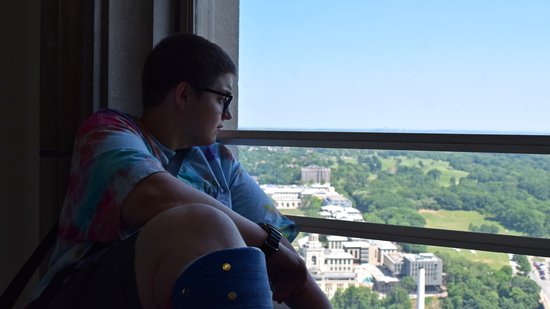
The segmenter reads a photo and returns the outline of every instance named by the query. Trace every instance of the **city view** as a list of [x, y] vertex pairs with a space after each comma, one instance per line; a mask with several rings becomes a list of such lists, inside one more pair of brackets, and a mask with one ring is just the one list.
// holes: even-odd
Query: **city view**
[[[239, 61], [238, 130], [338, 132], [344, 135], [354, 132], [385, 134], [401, 133], [442, 134], [441, 140], [450, 141], [444, 135], [463, 134], [525, 135], [528, 143], [529, 136], [549, 134], [547, 117], [550, 75], [549, 1], [432, 1], [294, 1], [283, 0], [275, 2], [239, 1]], [[550, 157], [542, 155], [337, 149], [244, 146], [238, 148], [239, 159], [283, 214], [340, 220], [550, 239]], [[550, 286], [547, 258], [466, 249], [302, 233], [293, 243], [336, 308], [410, 308], [418, 304], [418, 294], [425, 294], [425, 308], [549, 308]], [[397, 148], [414, 149], [407, 141], [401, 141]], [[424, 289], [417, 290], [417, 281], [424, 281]]]
[[[549, 238], [549, 221], [545, 215], [550, 209], [550, 158], [542, 155], [526, 155], [393, 151], [240, 146], [237, 151], [243, 167], [253, 176], [282, 213], [330, 219], [514, 235]], [[329, 297], [336, 308], [416, 308], [418, 300], [427, 308], [547, 308], [550, 286], [547, 270], [548, 262], [545, 258], [456, 248], [449, 248], [338, 236], [301, 233], [293, 243], [321, 288]]]

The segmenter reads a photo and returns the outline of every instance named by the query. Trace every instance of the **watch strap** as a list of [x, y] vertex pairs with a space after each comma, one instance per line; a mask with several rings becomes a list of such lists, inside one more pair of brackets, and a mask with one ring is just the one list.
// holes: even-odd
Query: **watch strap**
[[268, 257], [277, 251], [282, 237], [282, 234], [280, 230], [274, 226], [268, 223], [259, 223], [260, 227], [265, 230], [268, 234], [267, 240], [265, 240], [260, 248], [264, 253], [266, 257]]

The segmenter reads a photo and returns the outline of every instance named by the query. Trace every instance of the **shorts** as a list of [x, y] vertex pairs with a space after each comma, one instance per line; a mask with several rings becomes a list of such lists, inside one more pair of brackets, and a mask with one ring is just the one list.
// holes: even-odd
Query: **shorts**
[[200, 257], [191, 263], [176, 280], [172, 289], [170, 307], [179, 308], [235, 308], [268, 309], [273, 308], [272, 294], [270, 289], [264, 253], [260, 249], [253, 247], [239, 247], [211, 252]]
[[58, 309], [71, 308], [100, 308], [104, 309], [117, 308], [142, 308], [139, 298], [134, 269], [135, 243], [139, 232], [127, 239], [95, 250], [75, 266], [61, 271], [48, 286], [37, 300], [29, 305], [29, 308], [54, 308]]

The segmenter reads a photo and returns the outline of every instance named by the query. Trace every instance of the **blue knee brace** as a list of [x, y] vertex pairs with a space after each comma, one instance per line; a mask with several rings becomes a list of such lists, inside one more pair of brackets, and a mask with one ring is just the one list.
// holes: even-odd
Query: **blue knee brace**
[[170, 302], [170, 308], [273, 308], [272, 295], [269, 285], [264, 254], [258, 248], [250, 247], [237, 248], [216, 251], [200, 257], [189, 265], [177, 279], [173, 287]]

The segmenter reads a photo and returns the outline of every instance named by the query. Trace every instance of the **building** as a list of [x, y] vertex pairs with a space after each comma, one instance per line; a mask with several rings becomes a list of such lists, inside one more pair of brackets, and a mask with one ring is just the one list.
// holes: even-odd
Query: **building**
[[304, 187], [304, 191], [302, 191], [302, 195], [306, 195], [315, 196], [324, 200], [326, 196], [332, 194], [336, 193], [335, 189], [327, 183], [323, 183], [325, 184], [308, 184], [308, 185]]
[[368, 240], [370, 243], [378, 248], [377, 253], [376, 259], [372, 259], [376, 266], [377, 265], [383, 265], [383, 263], [384, 255], [387, 254], [396, 253], [398, 248], [397, 247], [394, 243], [388, 241], [376, 240]]
[[326, 274], [319, 276], [313, 276], [321, 290], [326, 294], [329, 299], [332, 298], [338, 289], [344, 290], [352, 286], [362, 286], [362, 284], [356, 280], [356, 274], [352, 272], [353, 273], [338, 273]]
[[296, 209], [302, 207], [301, 193], [304, 189], [304, 186], [286, 185], [261, 185], [262, 190], [270, 197], [271, 197], [276, 207], [280, 209]]
[[331, 185], [327, 184], [295, 185], [284, 185], [264, 184], [260, 186], [267, 195], [272, 198], [277, 208], [284, 209], [294, 209], [302, 207], [302, 198], [310, 196], [314, 196], [322, 200], [324, 205], [328, 205], [337, 208], [336, 212], [344, 212], [339, 216], [345, 216], [344, 220], [358, 221], [362, 220], [362, 216], [359, 210], [351, 207], [351, 201], [337, 193]]
[[384, 253], [384, 262], [383, 264], [391, 275], [397, 277], [401, 277], [408, 276], [413, 278], [417, 283], [419, 276], [419, 269], [425, 269], [425, 285], [438, 287], [442, 285], [442, 268], [443, 264], [440, 258], [431, 253], [409, 254], [405, 254], [398, 252], [391, 252], [387, 253]]
[[323, 207], [322, 205], [320, 215], [327, 219], [345, 220], [348, 221], [364, 222], [364, 219], [361, 213], [358, 209], [351, 207], [345, 207], [337, 205], [328, 205]]
[[322, 273], [324, 269], [325, 251], [326, 250], [322, 245], [322, 244], [319, 240], [319, 235], [313, 233], [308, 236], [307, 241], [301, 243], [299, 251], [301, 255], [304, 259], [306, 267], [313, 275], [317, 275]]
[[[340, 248], [324, 248], [322, 244], [319, 240], [318, 234], [311, 234], [306, 238], [299, 240], [299, 254], [303, 257], [307, 267], [321, 289], [330, 299], [338, 289], [346, 289], [351, 286], [358, 286], [363, 284], [357, 281], [357, 275], [355, 271], [353, 260], [353, 256]], [[347, 237], [343, 237], [337, 241], [333, 241], [333, 245], [342, 246], [340, 240], [347, 240]], [[329, 236], [338, 238], [340, 236]]]
[[353, 262], [356, 264], [374, 264], [372, 258], [376, 257], [378, 248], [374, 246], [367, 241], [357, 240], [359, 241], [347, 241], [342, 243], [342, 247], [345, 251], [353, 256]]
[[390, 252], [392, 253], [387, 253], [384, 255], [383, 264], [388, 270], [391, 274], [393, 276], [397, 277], [402, 276], [403, 270], [404, 261], [403, 254], [399, 252]]
[[351, 207], [352, 207], [352, 201], [347, 198], [337, 193], [333, 193], [328, 195], [324, 198], [323, 205], [327, 205], [340, 206], [344, 208]]
[[414, 278], [416, 283], [418, 281], [419, 271], [422, 267], [425, 271], [425, 286], [441, 286], [442, 282], [442, 268], [443, 264], [440, 258], [431, 253], [421, 253], [419, 254], [403, 254], [404, 258], [403, 275], [408, 276]]
[[340, 236], [330, 235], [331, 236], [327, 236], [328, 248], [331, 249], [343, 249], [343, 243], [349, 241], [349, 238], [344, 236]]
[[352, 267], [353, 263], [353, 256], [342, 249], [336, 249], [334, 250], [329, 250], [325, 251], [324, 262], [324, 271], [327, 272], [350, 273], [354, 272]]
[[377, 248], [366, 241], [347, 241], [342, 243], [342, 247], [344, 251], [352, 255], [354, 259], [352, 263], [359, 264], [365, 264], [369, 263], [369, 257], [374, 250]]
[[330, 176], [331, 172], [330, 168], [321, 167], [317, 166], [310, 166], [301, 168], [301, 178], [302, 182], [307, 183], [322, 184], [326, 183], [330, 183]]
[[384, 264], [384, 255], [389, 254], [398, 253], [398, 247], [393, 243], [388, 241], [374, 240], [369, 240], [357, 238], [330, 235], [332, 236], [327, 236], [328, 248], [334, 250], [341, 249], [352, 255], [356, 264], [370, 264], [380, 266]]
[[384, 294], [390, 293], [392, 289], [399, 285], [399, 279], [395, 277], [386, 275], [382, 273], [377, 273], [373, 274], [373, 289], [378, 292]]

